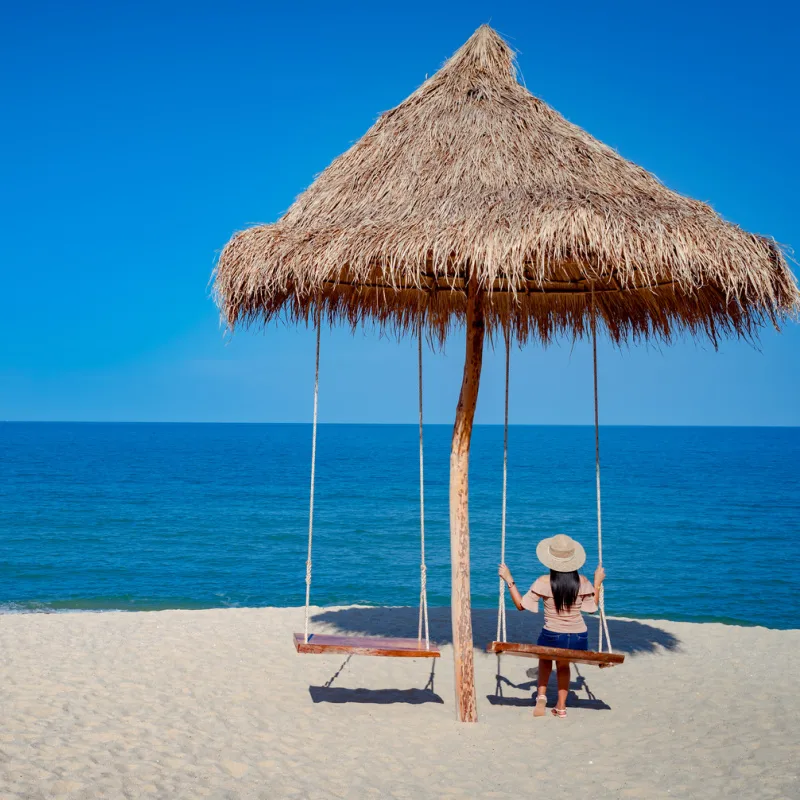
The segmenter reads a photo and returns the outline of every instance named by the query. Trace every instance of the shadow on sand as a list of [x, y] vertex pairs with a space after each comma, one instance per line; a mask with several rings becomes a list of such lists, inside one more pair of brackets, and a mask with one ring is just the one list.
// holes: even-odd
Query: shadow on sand
[[[403, 607], [351, 607], [321, 611], [313, 616], [313, 622], [336, 626], [338, 632], [351, 635], [392, 637], [413, 637], [417, 634], [418, 609]], [[310, 686], [309, 691], [314, 702], [391, 704], [396, 703], [420, 704], [425, 703], [444, 703], [433, 687], [435, 660], [425, 689], [349, 689], [331, 686], [349, 662], [349, 657], [324, 686]], [[611, 619], [608, 626], [615, 651], [631, 656], [663, 650], [676, 650], [681, 643], [676, 636], [652, 624], [631, 620]], [[530, 681], [515, 684], [501, 673], [502, 658], [497, 657], [496, 688], [487, 700], [494, 705], [533, 707], [537, 682], [537, 669], [534, 665], [525, 672]], [[572, 707], [607, 711], [611, 707], [594, 695], [582, 671], [588, 668], [575, 664], [567, 704]], [[541, 616], [515, 612], [511, 609], [508, 614], [507, 637], [509, 641], [535, 642], [541, 626]], [[477, 609], [472, 611], [473, 635], [476, 649], [483, 650], [487, 644], [495, 639], [497, 630], [497, 614], [495, 610]], [[452, 644], [450, 608], [431, 608], [430, 613], [430, 637], [439, 645]], [[598, 619], [586, 616], [591, 641], [597, 642]], [[548, 704], [553, 705], [558, 694], [552, 678], [548, 690]]]
[[386, 689], [376, 690], [360, 688], [354, 689], [339, 687], [309, 686], [309, 692], [314, 703], [359, 703], [383, 705], [402, 703], [414, 705], [429, 703], [443, 704], [443, 699], [438, 695], [428, 690], [415, 688], [407, 689]]
[[[486, 697], [492, 705], [506, 706], [533, 707], [535, 703], [534, 695], [537, 689], [538, 670], [534, 667], [527, 670], [526, 675], [530, 680], [516, 685], [501, 674], [500, 655], [498, 661], [495, 693]], [[567, 699], [567, 706], [572, 707], [599, 710], [610, 710], [610, 706], [594, 695], [585, 677], [581, 672], [581, 665], [573, 664], [572, 669], [575, 674], [574, 680], [571, 680], [569, 693]], [[553, 706], [557, 699], [557, 689], [552, 678], [547, 689], [548, 706]], [[505, 695], [506, 688], [519, 692], [528, 692], [531, 696]]]
[[424, 688], [398, 689], [384, 689], [376, 690], [361, 688], [352, 689], [332, 686], [336, 680], [346, 668], [353, 655], [349, 655], [329, 680], [322, 686], [309, 686], [309, 692], [314, 703], [359, 703], [385, 705], [399, 703], [418, 705], [426, 703], [443, 704], [443, 699], [436, 693], [434, 689], [436, 660], [430, 658], [431, 668], [427, 683]]

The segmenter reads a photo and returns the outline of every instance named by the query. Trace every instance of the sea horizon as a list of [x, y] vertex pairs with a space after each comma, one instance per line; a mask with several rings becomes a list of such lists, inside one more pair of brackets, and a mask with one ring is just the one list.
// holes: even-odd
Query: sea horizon
[[[231, 425], [312, 426], [312, 421], [231, 421], [193, 420], [180, 421], [160, 420], [0, 420], [0, 424], [67, 425]], [[800, 425], [745, 424], [740, 425], [692, 424], [625, 424], [600, 422], [600, 428], [670, 428], [749, 429], [799, 429]], [[402, 427], [411, 427], [418, 428], [418, 422], [359, 422], [319, 421], [317, 426]], [[509, 428], [594, 428], [592, 423], [509, 423]], [[474, 423], [474, 428], [502, 428], [504, 423]], [[425, 422], [423, 427], [452, 427], [453, 423], [441, 422]]]

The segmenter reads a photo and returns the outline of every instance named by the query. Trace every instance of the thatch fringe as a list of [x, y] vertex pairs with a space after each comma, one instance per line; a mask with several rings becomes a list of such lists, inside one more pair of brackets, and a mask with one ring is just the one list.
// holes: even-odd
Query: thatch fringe
[[306, 319], [318, 309], [331, 321], [346, 320], [355, 325], [367, 320], [402, 330], [423, 320], [431, 336], [443, 340], [454, 322], [464, 318], [466, 277], [474, 274], [486, 293], [487, 325], [507, 328], [520, 342], [535, 338], [546, 341], [564, 332], [580, 336], [588, 329], [589, 297], [594, 285], [598, 315], [614, 340], [668, 338], [679, 329], [716, 338], [729, 334], [751, 336], [763, 323], [777, 324], [800, 308], [800, 292], [780, 247], [771, 239], [748, 233], [724, 220], [707, 205], [673, 193], [648, 172], [626, 160], [557, 113], [517, 83], [512, 50], [493, 30], [483, 25], [441, 69], [398, 107], [382, 115], [366, 135], [317, 178], [276, 224], [255, 227], [235, 235], [219, 256], [214, 289], [228, 325], [269, 320], [283, 312], [293, 319]]

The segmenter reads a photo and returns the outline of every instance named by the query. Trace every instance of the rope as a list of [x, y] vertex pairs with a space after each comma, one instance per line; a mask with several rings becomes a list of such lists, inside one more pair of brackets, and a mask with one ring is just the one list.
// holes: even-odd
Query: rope
[[[503, 461], [502, 500], [501, 521], [501, 564], [505, 563], [507, 504], [508, 443], [509, 396], [510, 352], [510, 337], [507, 329], [505, 335], [506, 350], [505, 355], [505, 388], [504, 411], [504, 438]], [[504, 579], [499, 578], [499, 594], [497, 632], [496, 641], [507, 642], [505, 590], [506, 586]]]
[[427, 573], [425, 559], [425, 518], [424, 495], [424, 446], [423, 423], [423, 347], [422, 340], [423, 336], [422, 321], [420, 317], [418, 341], [418, 390], [419, 412], [419, 465], [420, 487], [420, 529], [421, 551], [420, 574], [420, 601], [418, 631], [418, 642], [421, 642], [424, 629], [424, 634], [426, 650], [430, 649], [427, 597]]
[[[598, 381], [596, 315], [594, 282], [591, 288], [591, 328], [593, 360], [594, 406], [596, 491], [598, 546], [598, 565], [602, 566], [603, 559], [602, 544], [601, 476], [600, 463], [599, 420]], [[599, 592], [599, 611], [600, 619], [598, 652], [603, 652], [603, 638], [605, 634], [608, 652], [612, 652], [611, 641], [604, 606], [604, 588], [601, 584]]]
[[316, 348], [312, 438], [309, 516], [308, 543], [306, 566], [306, 582], [304, 632], [304, 642], [308, 644], [310, 595], [312, 571], [312, 553], [316, 462], [318, 411], [319, 379], [321, 326], [321, 311], [318, 306], [316, 322]]

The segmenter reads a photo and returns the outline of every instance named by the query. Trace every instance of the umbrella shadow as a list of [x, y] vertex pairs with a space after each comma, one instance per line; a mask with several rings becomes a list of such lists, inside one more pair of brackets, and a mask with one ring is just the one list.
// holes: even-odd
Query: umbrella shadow
[[[418, 609], [407, 607], [359, 607], [322, 610], [313, 615], [313, 622], [335, 626], [338, 632], [354, 635], [392, 637], [417, 637]], [[673, 634], [650, 623], [628, 619], [609, 619], [609, 630], [615, 651], [631, 656], [678, 650], [681, 641]], [[507, 637], [509, 641], [535, 642], [542, 625], [542, 615], [509, 611], [507, 622]], [[497, 611], [488, 609], [472, 609], [473, 635], [476, 649], [482, 650], [497, 636]], [[429, 609], [431, 640], [440, 645], [453, 644], [449, 606]], [[598, 619], [587, 616], [586, 621], [589, 628], [590, 642], [597, 641], [598, 631]]]

